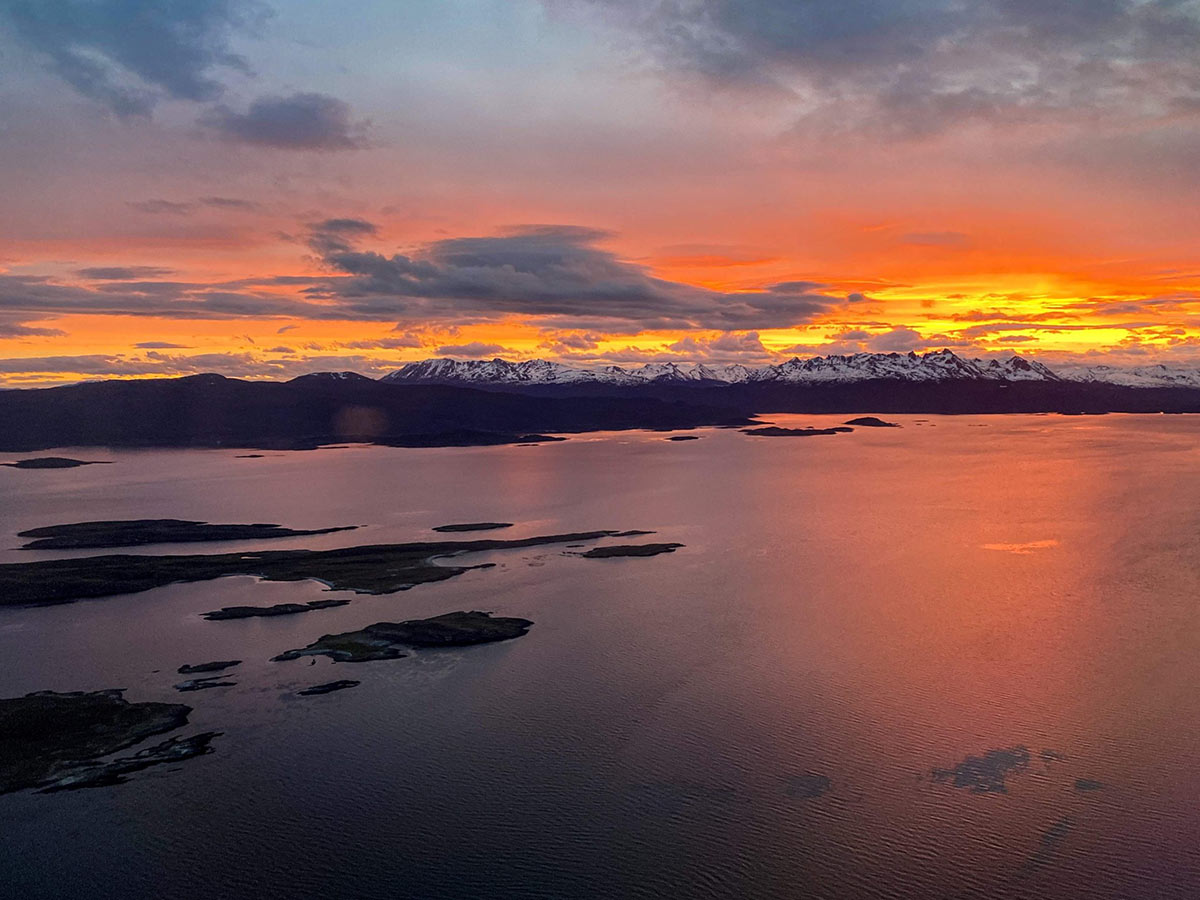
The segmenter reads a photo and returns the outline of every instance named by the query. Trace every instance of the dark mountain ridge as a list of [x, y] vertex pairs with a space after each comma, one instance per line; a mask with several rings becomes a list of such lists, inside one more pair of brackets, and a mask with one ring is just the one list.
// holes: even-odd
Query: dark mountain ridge
[[777, 381], [734, 383], [659, 381], [630, 384], [607, 383], [450, 385], [381, 381], [340, 373], [317, 373], [286, 382], [246, 381], [207, 374], [172, 379], [116, 380], [52, 388], [0, 390], [0, 451], [19, 452], [74, 446], [155, 447], [308, 448], [339, 442], [366, 442], [402, 446], [480, 445], [545, 440], [544, 434], [633, 429], [666, 430], [716, 425], [743, 426], [755, 415], [785, 412], [853, 414], [869, 413], [984, 414], [1007, 413], [1200, 413], [1200, 389], [1189, 387], [1145, 387], [1054, 379], [1010, 381], [978, 378], [916, 381], [896, 377], [806, 384]]
[[307, 375], [289, 382], [243, 381], [211, 373], [172, 379], [116, 380], [50, 388], [0, 391], [0, 450], [18, 452], [68, 446], [302, 448], [331, 443], [364, 441], [385, 444], [428, 446], [517, 442], [547, 432], [571, 433], [610, 429], [671, 429], [706, 425], [743, 425], [746, 419], [724, 407], [711, 407], [650, 396], [545, 398], [436, 385], [391, 385], [364, 378], [320, 378]]

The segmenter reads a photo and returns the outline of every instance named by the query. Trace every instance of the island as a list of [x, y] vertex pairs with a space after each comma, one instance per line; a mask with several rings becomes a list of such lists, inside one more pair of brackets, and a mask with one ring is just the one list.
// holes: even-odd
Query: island
[[82, 466], [102, 464], [111, 464], [111, 461], [87, 461], [61, 457], [41, 457], [4, 463], [0, 463], [3, 466], [21, 469], [56, 469], [73, 468]]
[[326, 635], [304, 648], [287, 651], [275, 657], [272, 661], [286, 661], [313, 655], [325, 655], [337, 662], [362, 662], [401, 658], [407, 655], [403, 650], [411, 648], [457, 647], [508, 640], [524, 636], [534, 623], [524, 618], [494, 617], [489, 612], [459, 611], [428, 618], [394, 623], [378, 623], [357, 631]]
[[109, 555], [0, 564], [0, 606], [56, 604], [144, 591], [174, 583], [205, 581], [232, 575], [245, 575], [278, 582], [318, 580], [332, 589], [380, 595], [408, 589], [420, 584], [446, 580], [480, 567], [439, 565], [434, 560], [469, 552], [513, 550], [559, 543], [567, 544], [595, 540], [620, 534], [612, 530], [548, 535], [512, 540], [487, 539], [356, 546], [326, 550], [283, 550], [243, 553], [183, 555]]
[[342, 679], [326, 683], [314, 685], [297, 692], [298, 696], [313, 696], [322, 695], [351, 688], [358, 686], [361, 682], [356, 680]]
[[213, 734], [194, 745], [160, 745], [135, 756], [103, 765], [94, 761], [132, 746], [152, 736], [175, 730], [187, 724], [191, 706], [153, 702], [134, 703], [124, 699], [121, 689], [90, 692], [57, 693], [48, 690], [0, 700], [0, 794], [30, 788], [48, 791], [120, 782], [127, 773], [158, 763], [179, 760], [182, 746], [192, 755], [206, 751]]
[[346, 599], [323, 599], [304, 603], [284, 603], [267, 606], [231, 606], [201, 614], [203, 619], [211, 621], [232, 620], [261, 617], [272, 617], [298, 614], [318, 610], [343, 606], [351, 602]]
[[828, 428], [790, 428], [775, 426], [765, 426], [759, 428], [741, 429], [741, 433], [752, 436], [771, 437], [804, 437], [830, 435], [851, 432], [852, 428], [839, 426]]
[[1031, 758], [1030, 750], [1022, 745], [1010, 748], [986, 750], [982, 756], [971, 755], [950, 769], [935, 768], [931, 772], [934, 782], [951, 784], [955, 788], [965, 789], [972, 793], [1007, 793], [1006, 779], [1011, 774], [1023, 772], [1028, 769]]
[[23, 545], [22, 549], [45, 550], [111, 548], [150, 544], [267, 539], [319, 535], [356, 529], [356, 525], [307, 530], [295, 530], [275, 524], [211, 524], [199, 521], [172, 519], [140, 519], [133, 520], [93, 521], [40, 527], [20, 532], [17, 536], [37, 539]]
[[665, 440], [673, 442], [691, 441], [700, 440], [699, 436], [693, 435], [673, 435], [666, 438]]
[[685, 545], [678, 543], [651, 543], [638, 545], [616, 545], [596, 547], [578, 555], [588, 559], [630, 557], [648, 557], [672, 552]]
[[850, 426], [885, 428], [897, 428], [901, 427], [899, 424], [886, 421], [873, 416], [865, 416], [852, 419], [843, 424]]
[[215, 661], [191, 665], [186, 664], [179, 667], [176, 671], [180, 674], [200, 674], [221, 671], [241, 664], [241, 660], [228, 660], [226, 661]]
[[236, 686], [236, 682], [219, 680], [222, 676], [216, 675], [206, 677], [188, 680], [175, 684], [174, 689], [181, 692], [191, 692], [223, 687]]
[[502, 529], [512, 527], [514, 523], [486, 522], [480, 522], [478, 523], [466, 523], [452, 524], [437, 526], [432, 529], [434, 532], [445, 533], [454, 533]]

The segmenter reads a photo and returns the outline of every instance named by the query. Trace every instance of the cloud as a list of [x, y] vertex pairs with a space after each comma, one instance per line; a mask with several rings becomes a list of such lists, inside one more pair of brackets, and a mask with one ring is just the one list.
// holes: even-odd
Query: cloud
[[374, 224], [366, 220], [353, 218], [331, 218], [309, 225], [308, 243], [314, 250], [323, 255], [349, 252], [357, 240], [377, 235], [378, 229]]
[[141, 201], [131, 201], [127, 204], [137, 211], [150, 214], [186, 215], [193, 211], [195, 207], [192, 203], [170, 201], [163, 199], [149, 199]]
[[106, 354], [0, 359], [0, 383], [18, 384], [50, 380], [140, 376], [176, 377], [214, 371], [232, 377], [287, 379], [312, 372], [352, 370], [370, 374], [381, 374], [393, 365], [357, 355], [344, 356], [326, 355], [290, 358], [265, 358], [249, 353], [213, 353], [181, 355], [150, 351], [140, 355]]
[[159, 278], [173, 274], [173, 270], [166, 268], [150, 266], [111, 266], [109, 267], [92, 267], [79, 269], [74, 273], [85, 279], [103, 281], [127, 281], [143, 279]]
[[666, 348], [672, 352], [685, 355], [690, 359], [734, 361], [767, 361], [772, 355], [763, 344], [757, 332], [737, 333], [729, 332], [716, 336], [687, 336], [671, 344]]
[[220, 69], [248, 72], [247, 62], [229, 49], [232, 35], [252, 26], [264, 16], [264, 7], [253, 0], [0, 0], [0, 16], [8, 20], [12, 33], [38, 53], [50, 69], [79, 93], [122, 117], [148, 116], [163, 97], [203, 103], [219, 98], [225, 89], [215, 75]]
[[260, 208], [258, 203], [242, 199], [221, 197], [219, 196], [202, 197], [198, 202], [206, 206], [224, 210], [249, 212], [258, 210]]
[[268, 96], [254, 100], [245, 113], [239, 113], [225, 106], [217, 106], [201, 117], [201, 123], [225, 139], [252, 145], [292, 150], [332, 151], [356, 149], [365, 145], [366, 123], [353, 121], [351, 107], [342, 100], [319, 93], [297, 93], [287, 96]]
[[46, 276], [0, 275], [0, 313], [15, 313], [28, 315], [99, 314], [165, 317], [179, 319], [224, 319], [278, 317], [285, 316], [319, 318], [326, 317], [318, 305], [263, 292], [254, 292], [252, 282], [220, 285], [163, 281], [101, 281], [87, 286], [59, 283]]
[[331, 270], [346, 276], [309, 290], [314, 297], [335, 301], [353, 317], [372, 318], [394, 317], [406, 321], [487, 321], [512, 315], [538, 319], [544, 327], [568, 330], [619, 330], [623, 321], [630, 330], [667, 329], [740, 330], [794, 325], [809, 321], [843, 301], [818, 292], [810, 282], [794, 282], [758, 291], [721, 292], [654, 277], [644, 268], [598, 246], [610, 233], [588, 227], [540, 225], [509, 228], [497, 236], [452, 238], [431, 243], [410, 254], [390, 255], [357, 249], [357, 238], [374, 234], [373, 226], [361, 220], [332, 219], [311, 228], [310, 244]]
[[475, 358], [494, 357], [511, 352], [501, 345], [497, 344], [485, 343], [475, 341], [463, 344], [439, 346], [436, 350], [437, 354], [443, 356], [461, 356]]
[[0, 320], [0, 339], [31, 337], [55, 337], [67, 335], [65, 331], [59, 329], [42, 327], [21, 322], [15, 322]]
[[147, 341], [134, 344], [134, 348], [141, 349], [159, 350], [164, 349], [187, 349], [186, 346], [164, 341]]
[[788, 103], [810, 128], [820, 123], [836, 131], [866, 124], [900, 137], [920, 137], [960, 124], [985, 121], [1008, 122], [1034, 118], [1057, 124], [1070, 117], [1092, 128], [1106, 116], [1119, 129], [1132, 118], [1168, 117], [1193, 107], [1200, 95], [1200, 7], [1186, 0], [768, 0], [575, 0], [571, 3], [544, 1], [556, 11], [565, 6], [597, 12], [670, 77], [716, 89], [752, 92]]
[[[156, 279], [140, 267], [112, 266], [78, 270], [92, 279], [83, 285], [43, 275], [0, 274], [0, 312], [31, 317], [71, 314], [102, 314], [197, 319], [287, 318], [315, 320], [391, 321], [402, 336], [431, 325], [444, 335], [450, 327], [516, 318], [550, 333], [633, 334], [649, 330], [739, 332], [804, 325], [847, 303], [846, 299], [817, 291], [811, 282], [790, 282], [756, 290], [723, 292], [655, 277], [647, 269], [599, 246], [609, 233], [579, 226], [527, 226], [510, 228], [494, 236], [445, 239], [389, 256], [361, 246], [379, 240], [378, 228], [368, 220], [330, 217], [309, 226], [309, 245], [329, 273], [306, 276], [275, 275], [212, 283]], [[416, 339], [401, 337], [401, 347]], [[296, 288], [289, 297], [279, 289]]]
[[337, 346], [347, 349], [358, 349], [362, 350], [373, 349], [383, 349], [387, 350], [420, 348], [425, 345], [420, 338], [414, 335], [405, 335], [395, 338], [387, 338], [372, 340], [364, 340], [341, 343]]

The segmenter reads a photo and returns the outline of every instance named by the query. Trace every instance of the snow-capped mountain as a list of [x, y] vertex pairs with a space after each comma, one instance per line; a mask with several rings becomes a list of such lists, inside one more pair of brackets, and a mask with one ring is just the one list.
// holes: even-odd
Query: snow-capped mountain
[[1175, 368], [1159, 364], [1141, 367], [1121, 368], [1104, 365], [1081, 368], [1062, 368], [1058, 373], [1063, 380], [1093, 383], [1105, 383], [1136, 387], [1175, 387], [1200, 388], [1200, 370]]
[[1060, 377], [1038, 361], [1016, 356], [986, 361], [963, 358], [947, 349], [924, 354], [872, 353], [793, 359], [781, 364], [752, 368], [741, 365], [713, 366], [703, 363], [648, 363], [634, 369], [611, 365], [594, 369], [576, 368], [539, 359], [514, 363], [501, 359], [460, 361], [446, 358], [410, 363], [381, 379], [388, 382], [459, 384], [512, 384], [517, 385], [598, 383], [631, 385], [655, 383], [713, 383], [740, 384], [770, 382], [803, 384], [838, 383], [878, 379], [930, 382], [964, 380], [1021, 381], [1057, 381]]
[[705, 363], [649, 363], [635, 367], [609, 366], [581, 368], [543, 360], [511, 362], [502, 359], [476, 360], [430, 359], [406, 365], [383, 377], [382, 381], [423, 384], [530, 385], [607, 384], [632, 386], [651, 384], [840, 384], [870, 380], [894, 380], [925, 383], [963, 381], [1036, 382], [1086, 382], [1138, 387], [1175, 387], [1200, 388], [1200, 370], [1168, 367], [1162, 364], [1128, 369], [1101, 365], [1084, 368], [1067, 366], [1053, 369], [1030, 357], [1013, 355], [1005, 358], [977, 359], [962, 357], [947, 349], [926, 353], [865, 353], [795, 358], [779, 364], [753, 367], [737, 364], [716, 366]]

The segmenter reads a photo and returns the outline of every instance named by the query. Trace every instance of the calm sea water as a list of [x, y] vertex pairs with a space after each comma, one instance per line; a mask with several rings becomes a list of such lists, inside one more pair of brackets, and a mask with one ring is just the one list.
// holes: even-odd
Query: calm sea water
[[[130, 700], [184, 700], [196, 707], [188, 731], [221, 730], [213, 755], [141, 773], [123, 786], [65, 794], [0, 796], [0, 896], [43, 898], [602, 898], [1192, 898], [1200, 896], [1200, 419], [1193, 417], [896, 417], [905, 427], [809, 439], [750, 438], [733, 431], [703, 430], [699, 441], [672, 444], [656, 434], [601, 434], [549, 446], [421, 450], [356, 447], [235, 459], [235, 452], [72, 452], [117, 464], [62, 471], [0, 470], [0, 561], [52, 556], [16, 550], [20, 529], [96, 518], [165, 517], [317, 527], [357, 523], [361, 530], [268, 545], [318, 547], [433, 538], [429, 527], [455, 521], [518, 522], [498, 538], [587, 529], [652, 529], [685, 549], [651, 559], [585, 560], [558, 546], [476, 556], [498, 567], [331, 610], [272, 620], [205, 622], [197, 614], [223, 605], [304, 601], [327, 595], [318, 583], [270, 584], [239, 577], [45, 609], [0, 609], [0, 694], [124, 687]], [[519, 641], [359, 665], [267, 661], [324, 633], [459, 609], [486, 609], [536, 620]], [[977, 793], [931, 775], [989, 750], [1027, 747], [1030, 764], [1007, 775], [1004, 792]], [[233, 688], [181, 695], [172, 690], [179, 664], [241, 657]], [[362, 686], [324, 697], [295, 697], [303, 686], [349, 676]], [[183, 553], [267, 546], [267, 542], [189, 546]], [[830, 417], [773, 417], [781, 423], [828, 424]]]

